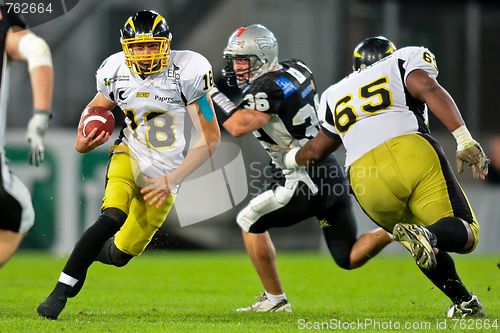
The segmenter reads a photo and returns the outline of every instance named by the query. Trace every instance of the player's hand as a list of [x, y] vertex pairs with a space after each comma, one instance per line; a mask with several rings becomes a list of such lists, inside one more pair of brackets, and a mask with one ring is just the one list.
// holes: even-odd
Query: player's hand
[[295, 161], [295, 155], [299, 149], [298, 147], [292, 147], [284, 145], [272, 145], [268, 148], [268, 152], [272, 159], [272, 161], [284, 171], [284, 173], [288, 172], [292, 172], [299, 167]]
[[287, 169], [285, 162], [285, 156], [288, 152], [290, 150], [290, 146], [286, 145], [271, 145], [268, 149], [268, 153], [270, 156], [272, 160], [277, 166], [283, 170]]
[[466, 162], [472, 169], [473, 178], [478, 179], [485, 180], [485, 178], [488, 173], [488, 167], [489, 161], [479, 143], [472, 141], [471, 144], [464, 147], [459, 147], [456, 153], [457, 167], [457, 171], [459, 174], [463, 172], [463, 166]]
[[32, 165], [38, 166], [43, 161], [44, 157], [44, 136], [49, 124], [51, 114], [47, 112], [35, 112], [31, 118], [28, 123], [26, 135], [27, 140], [30, 145], [29, 162]]
[[162, 176], [151, 178], [145, 176], [143, 177], [145, 185], [141, 190], [144, 199], [149, 205], [154, 206], [158, 208], [163, 204], [165, 200], [172, 190], [172, 182], [169, 183], [168, 176]]
[[88, 152], [105, 143], [110, 139], [111, 135], [107, 132], [103, 131], [98, 135], [96, 135], [98, 129], [94, 128], [86, 138], [83, 134], [83, 122], [80, 122], [77, 132], [76, 142], [74, 147], [78, 152], [83, 153]]

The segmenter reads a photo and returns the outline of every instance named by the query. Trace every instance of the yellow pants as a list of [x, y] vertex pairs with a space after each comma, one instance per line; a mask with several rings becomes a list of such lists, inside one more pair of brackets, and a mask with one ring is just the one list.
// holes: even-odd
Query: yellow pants
[[138, 170], [135, 161], [126, 153], [113, 153], [108, 167], [106, 188], [102, 206], [102, 210], [109, 208], [117, 208], [127, 214], [127, 218], [124, 224], [115, 236], [115, 244], [117, 248], [126, 253], [135, 256], [140, 255], [149, 243], [157, 230], [161, 227], [174, 203], [175, 195], [170, 194], [160, 208], [148, 205], [144, 200], [139, 187], [135, 181], [134, 170]]
[[392, 232], [395, 223], [411, 223], [423, 226], [428, 226], [446, 217], [457, 217], [469, 223], [475, 238], [474, 245], [468, 252], [473, 250], [477, 245], [480, 229], [476, 218], [466, 196], [454, 175], [438, 143], [430, 135], [418, 134], [408, 134], [391, 139], [368, 152], [350, 166], [349, 171], [349, 179], [352, 190], [361, 207], [371, 219], [386, 230]]

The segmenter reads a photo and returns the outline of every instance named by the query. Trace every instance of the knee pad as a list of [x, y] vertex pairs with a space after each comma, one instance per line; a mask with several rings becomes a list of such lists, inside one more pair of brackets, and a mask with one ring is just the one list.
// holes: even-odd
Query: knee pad
[[264, 215], [276, 210], [286, 205], [291, 199], [295, 191], [281, 186], [279, 186], [275, 189], [266, 191], [250, 201], [250, 203], [237, 215], [237, 222], [243, 230], [249, 232], [252, 225]]

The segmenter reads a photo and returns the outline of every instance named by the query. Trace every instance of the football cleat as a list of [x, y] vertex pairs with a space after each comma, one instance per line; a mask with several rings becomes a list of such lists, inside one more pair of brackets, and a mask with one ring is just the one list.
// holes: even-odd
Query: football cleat
[[445, 315], [450, 318], [483, 317], [487, 316], [486, 315], [481, 303], [476, 295], [472, 294], [469, 301], [453, 304], [448, 308]]
[[38, 306], [37, 310], [38, 314], [43, 317], [54, 320], [56, 320], [64, 308], [67, 301], [67, 297], [63, 295], [57, 295], [52, 293]]
[[394, 226], [393, 233], [394, 239], [398, 241], [411, 253], [419, 267], [425, 270], [433, 269], [436, 265], [436, 259], [431, 242], [435, 242], [435, 236], [426, 229], [414, 224], [399, 223]]
[[292, 308], [290, 304], [287, 299], [283, 299], [283, 300], [276, 304], [272, 303], [266, 296], [265, 293], [255, 298], [257, 302], [250, 306], [236, 309], [237, 312], [292, 312]]

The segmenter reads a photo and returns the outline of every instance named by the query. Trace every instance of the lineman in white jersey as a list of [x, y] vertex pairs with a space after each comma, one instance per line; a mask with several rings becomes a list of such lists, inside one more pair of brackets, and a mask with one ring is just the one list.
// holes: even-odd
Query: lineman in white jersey
[[[100, 216], [94, 225], [87, 229], [78, 242], [66, 264], [53, 291], [38, 308], [38, 313], [45, 318], [56, 319], [65, 306], [68, 297], [75, 297], [83, 285], [87, 270], [94, 260], [119, 267], [126, 265], [132, 258], [141, 254], [165, 220], [173, 204], [178, 185], [213, 153], [220, 140], [220, 133], [211, 102], [206, 93], [213, 85], [211, 66], [203, 56], [191, 51], [170, 51], [171, 34], [165, 19], [156, 12], [148, 10], [138, 12], [128, 19], [121, 33], [123, 51], [111, 56], [103, 62], [96, 75], [98, 93], [88, 106], [102, 106], [112, 110], [117, 105], [126, 115], [126, 124], [111, 151], [106, 180], [106, 187]], [[80, 122], [75, 147], [78, 152], [87, 152], [109, 140], [109, 134], [103, 133], [95, 136], [96, 130], [85, 138], [82, 133], [83, 124]], [[184, 122], [189, 115], [201, 136], [184, 158], [183, 153], [187, 145], [184, 136]]]
[[457, 165], [459, 174], [465, 162], [472, 167], [473, 175], [483, 180], [487, 172], [488, 160], [479, 144], [471, 137], [452, 98], [435, 80], [438, 72], [434, 55], [424, 47], [406, 47], [398, 50], [372, 65], [353, 73], [325, 91], [321, 98], [320, 111], [323, 128], [317, 136], [300, 149], [294, 148], [283, 156], [283, 162], [290, 168], [321, 160], [344, 142], [346, 150], [346, 165], [349, 171], [349, 182], [357, 200], [368, 216], [380, 226], [393, 233], [395, 239], [408, 249], [425, 275], [452, 300], [453, 304], [447, 309], [447, 317], [484, 316], [484, 311], [477, 297], [465, 288], [455, 269], [454, 263], [448, 252], [466, 253], [472, 251], [477, 244], [479, 232], [477, 220], [438, 143], [426, 132], [421, 113], [425, 104], [452, 133], [457, 141]]

